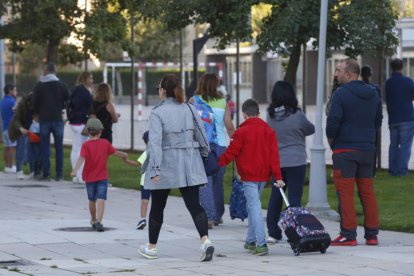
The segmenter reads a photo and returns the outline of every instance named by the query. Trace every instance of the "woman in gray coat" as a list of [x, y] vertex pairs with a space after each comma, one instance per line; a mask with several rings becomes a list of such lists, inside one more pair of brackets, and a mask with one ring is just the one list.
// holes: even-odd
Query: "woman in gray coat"
[[201, 239], [201, 261], [210, 261], [213, 256], [214, 248], [208, 237], [208, 223], [206, 214], [199, 202], [199, 186], [208, 183], [201, 155], [208, 156], [209, 146], [203, 141], [207, 141], [203, 126], [197, 112], [192, 106], [184, 103], [184, 92], [177, 77], [171, 74], [166, 74], [162, 79], [159, 85], [159, 94], [161, 102], [152, 110], [149, 121], [149, 141], [147, 150], [148, 156], [144, 165], [145, 177], [144, 188], [151, 190], [152, 202], [149, 217], [149, 244], [138, 248], [139, 253], [145, 257], [151, 259], [157, 258], [157, 250], [156, 246], [163, 221], [163, 215], [169, 193], [172, 188], [179, 188], [187, 208], [190, 212]]
[[[278, 143], [281, 171], [283, 180], [286, 184], [284, 189], [288, 189], [288, 198], [291, 206], [300, 207], [306, 171], [306, 163], [307, 161], [305, 140], [306, 136], [313, 134], [315, 130], [314, 125], [307, 119], [305, 114], [299, 109], [297, 100], [293, 86], [289, 82], [283, 81], [279, 81], [275, 83], [272, 93], [272, 101], [268, 108], [267, 123], [276, 133]], [[277, 224], [280, 216], [283, 202], [282, 197], [279, 191], [276, 187], [272, 187], [271, 196], [269, 202], [267, 215], [268, 243], [274, 243], [282, 239], [282, 232]]]

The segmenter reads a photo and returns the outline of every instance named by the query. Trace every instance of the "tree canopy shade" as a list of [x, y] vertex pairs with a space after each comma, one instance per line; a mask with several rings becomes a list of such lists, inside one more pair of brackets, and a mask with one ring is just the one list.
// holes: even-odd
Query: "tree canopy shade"
[[190, 24], [202, 24], [207, 23], [210, 25], [209, 30], [209, 36], [217, 39], [217, 44], [219, 48], [223, 48], [232, 42], [237, 39], [244, 40], [250, 39], [252, 31], [250, 19], [251, 10], [251, 6], [260, 2], [251, 0], [212, 0], [208, 1], [202, 0], [177, 0], [173, 1], [167, 0], [146, 0], [141, 7], [141, 12], [145, 18], [154, 18], [159, 20], [170, 30], [178, 30], [183, 28]]
[[[331, 48], [338, 49], [345, 49], [345, 54], [352, 57], [362, 54], [377, 54], [376, 50], [384, 50], [384, 54], [391, 54], [398, 43], [398, 39], [392, 31], [395, 25], [396, 16], [389, 0], [367, 0], [361, 1], [339, 0], [329, 0], [327, 40], [328, 53]], [[257, 42], [261, 51], [272, 51], [289, 57], [285, 80], [295, 83], [297, 69], [301, 52], [301, 45], [314, 38], [314, 48], [318, 45], [320, 7], [320, 0], [274, 0], [271, 15], [264, 20], [261, 32], [257, 38]]]
[[57, 62], [57, 51], [62, 39], [69, 36], [71, 32], [75, 29], [75, 25], [79, 23], [79, 19], [82, 13], [77, 6], [77, 0], [0, 0], [0, 7], [3, 15], [8, 8], [11, 12], [11, 17], [4, 25], [0, 27], [0, 38], [10, 38], [12, 45], [12, 51], [22, 50], [25, 44], [29, 42], [47, 46], [47, 53], [46, 58], [48, 62]]

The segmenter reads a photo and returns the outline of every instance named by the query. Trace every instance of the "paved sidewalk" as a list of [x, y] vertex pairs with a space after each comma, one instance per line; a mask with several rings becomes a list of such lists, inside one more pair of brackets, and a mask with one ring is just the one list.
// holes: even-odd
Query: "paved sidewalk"
[[[246, 232], [247, 221], [230, 220], [227, 206], [223, 225], [214, 228], [209, 233], [216, 249], [213, 262], [199, 263], [200, 246], [195, 228], [181, 198], [170, 197], [167, 204], [165, 220], [159, 241], [159, 259], [148, 260], [140, 256], [136, 250], [138, 246], [147, 242], [147, 227], [144, 231], [134, 230], [137, 221], [140, 194], [136, 191], [114, 188], [109, 188], [104, 222], [104, 226], [112, 229], [101, 233], [89, 231], [89, 220], [86, 191], [83, 185], [75, 185], [69, 182], [41, 182], [30, 180], [16, 180], [15, 175], [0, 173], [0, 275], [121, 275], [178, 275], [182, 276], [191, 275], [377, 275], [414, 275], [414, 234], [410, 234], [385, 231], [380, 232], [380, 246], [372, 247], [364, 245], [362, 229], [358, 229], [358, 241], [362, 244], [355, 247], [330, 247], [326, 254], [314, 253], [303, 253], [295, 258], [287, 242], [270, 246], [270, 255], [260, 257], [254, 256], [243, 251], [243, 242]], [[332, 237], [336, 237], [339, 223], [322, 220]], [[80, 228], [80, 232], [59, 231], [60, 228]], [[24, 265], [13, 265], [14, 261], [20, 261]]]

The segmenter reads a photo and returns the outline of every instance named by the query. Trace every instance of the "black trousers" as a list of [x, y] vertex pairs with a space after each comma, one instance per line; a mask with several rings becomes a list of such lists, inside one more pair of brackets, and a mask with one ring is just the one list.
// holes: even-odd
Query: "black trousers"
[[[170, 189], [163, 189], [161, 190], [152, 190], [151, 193], [152, 199], [151, 208], [149, 216], [149, 242], [152, 244], [157, 244], [158, 239], [161, 228], [163, 221], [164, 215], [164, 211], [169, 193], [170, 193]], [[195, 225], [200, 236], [200, 238], [208, 234], [208, 222], [206, 214], [204, 210], [201, 206], [199, 202], [199, 186], [192, 186], [190, 187], [184, 187], [179, 189], [181, 193], [184, 200], [185, 204], [193, 219]]]

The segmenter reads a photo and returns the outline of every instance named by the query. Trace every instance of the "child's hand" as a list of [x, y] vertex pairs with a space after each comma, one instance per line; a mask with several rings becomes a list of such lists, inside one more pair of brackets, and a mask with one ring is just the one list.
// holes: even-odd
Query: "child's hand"
[[276, 182], [274, 184], [275, 187], [279, 188], [283, 188], [285, 185], [284, 181], [282, 180], [276, 180]]
[[73, 176], [74, 178], [77, 174], [77, 172], [73, 171], [71, 173], [72, 178]]

